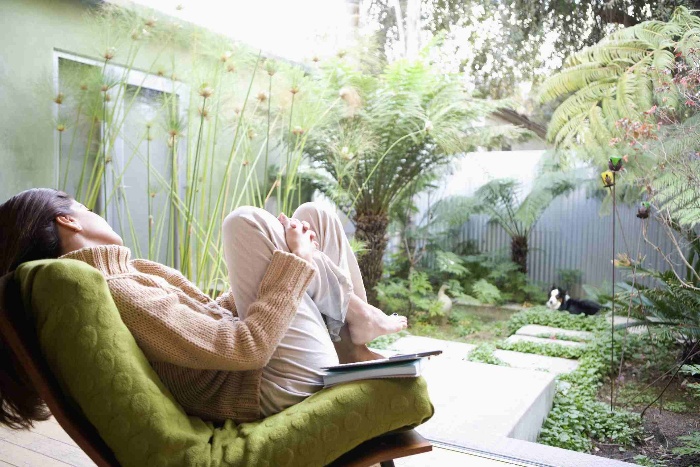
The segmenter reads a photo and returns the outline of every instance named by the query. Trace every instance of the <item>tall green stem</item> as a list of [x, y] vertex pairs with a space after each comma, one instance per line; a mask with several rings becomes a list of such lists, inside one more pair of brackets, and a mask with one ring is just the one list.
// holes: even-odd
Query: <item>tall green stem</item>
[[199, 162], [202, 143], [202, 138], [204, 125], [207, 96], [203, 96], [203, 101], [200, 119], [200, 124], [196, 146], [191, 185], [187, 206], [185, 229], [184, 233], [185, 237], [184, 242], [183, 256], [184, 262], [182, 272], [186, 276], [192, 273], [191, 268], [190, 247], [191, 227], [192, 219], [194, 216], [194, 202], [198, 184]]
[[269, 148], [270, 133], [271, 115], [271, 99], [272, 79], [272, 75], [269, 75], [268, 99], [267, 118], [266, 143], [266, 147], [264, 165], [264, 173], [263, 182], [264, 186], [267, 186], [268, 180]]
[[[77, 110], [77, 114], [74, 129], [72, 135], [67, 157], [66, 165], [61, 190], [64, 191], [67, 189], [67, 185], [69, 172], [74, 144], [76, 137], [78, 131], [81, 113], [82, 109], [83, 101], [81, 100]], [[59, 141], [59, 161], [61, 157], [60, 154], [61, 148], [61, 144]]]
[[153, 198], [151, 192], [151, 166], [150, 149], [151, 135], [150, 131], [151, 129], [149, 124], [147, 127], [147, 161], [146, 165], [147, 173], [147, 189], [148, 223], [148, 253], [147, 258], [152, 261], [153, 257], [153, 240], [152, 235], [153, 223], [152, 206]]
[[105, 90], [103, 97], [103, 123], [102, 121], [103, 129], [103, 136], [102, 140], [103, 148], [103, 175], [102, 179], [103, 191], [103, 217], [107, 220], [107, 165], [108, 161], [107, 156], [107, 147], [106, 143], [108, 138], [106, 137], [108, 129], [106, 118], [107, 112], [107, 93]]

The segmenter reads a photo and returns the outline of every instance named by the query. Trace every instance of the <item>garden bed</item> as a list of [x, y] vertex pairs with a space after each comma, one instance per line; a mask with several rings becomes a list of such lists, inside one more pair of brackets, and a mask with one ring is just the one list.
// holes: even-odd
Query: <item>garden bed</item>
[[[593, 454], [609, 458], [650, 466], [681, 467], [700, 466], [700, 452], [682, 457], [673, 454], [673, 450], [689, 444], [680, 438], [700, 431], [700, 400], [693, 398], [684, 387], [683, 382], [690, 380], [680, 376], [673, 380], [660, 399], [646, 411], [639, 442], [631, 446], [622, 446], [618, 444], [594, 442]], [[638, 361], [625, 365], [621, 378], [616, 379], [615, 398], [616, 407], [621, 407], [633, 413], [640, 414], [648, 404], [652, 403], [664, 389], [668, 380], [662, 379], [650, 385], [640, 383], [637, 377], [639, 366]], [[610, 388], [608, 380], [599, 393], [599, 400], [609, 403]], [[645, 375], [645, 379], [661, 376], [653, 373]], [[656, 368], [665, 368], [655, 361]]]

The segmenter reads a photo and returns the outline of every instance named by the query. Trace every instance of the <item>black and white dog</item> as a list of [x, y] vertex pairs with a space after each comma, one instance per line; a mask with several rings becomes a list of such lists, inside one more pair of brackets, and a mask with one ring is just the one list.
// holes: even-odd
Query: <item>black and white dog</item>
[[576, 314], [595, 315], [602, 307], [597, 303], [587, 300], [572, 299], [566, 292], [566, 291], [558, 287], [553, 287], [550, 292], [550, 297], [547, 303], [547, 307], [553, 310], [567, 311], [571, 314]]

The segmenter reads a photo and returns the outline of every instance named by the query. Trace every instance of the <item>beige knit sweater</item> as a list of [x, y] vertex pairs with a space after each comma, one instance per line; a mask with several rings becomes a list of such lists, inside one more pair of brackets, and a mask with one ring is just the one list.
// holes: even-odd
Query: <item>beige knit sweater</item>
[[122, 319], [131, 332], [158, 375], [187, 413], [215, 422], [222, 422], [229, 418], [239, 422], [260, 419], [259, 394], [261, 370], [267, 363], [287, 330], [314, 274], [311, 264], [290, 253], [275, 251], [259, 289], [258, 300], [251, 305], [245, 321], [238, 318], [231, 290], [214, 301], [176, 270], [148, 260], [130, 260], [130, 249], [112, 245], [81, 249], [61, 257], [85, 261], [103, 273]]

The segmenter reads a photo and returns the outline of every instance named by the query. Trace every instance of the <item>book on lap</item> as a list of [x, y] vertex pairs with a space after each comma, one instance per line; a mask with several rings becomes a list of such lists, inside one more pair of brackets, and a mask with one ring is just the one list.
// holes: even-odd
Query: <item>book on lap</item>
[[410, 377], [417, 377], [421, 375], [423, 360], [427, 357], [440, 354], [442, 351], [433, 351], [415, 354], [397, 355], [389, 358], [337, 365], [323, 368], [326, 372], [323, 376], [324, 383], [324, 387], [328, 387], [334, 385], [346, 382], [368, 379]]
[[324, 387], [329, 387], [337, 384], [354, 381], [369, 379], [394, 378], [417, 377], [421, 375], [423, 358], [410, 361], [404, 361], [379, 366], [350, 368], [344, 371], [328, 371], [323, 375]]

